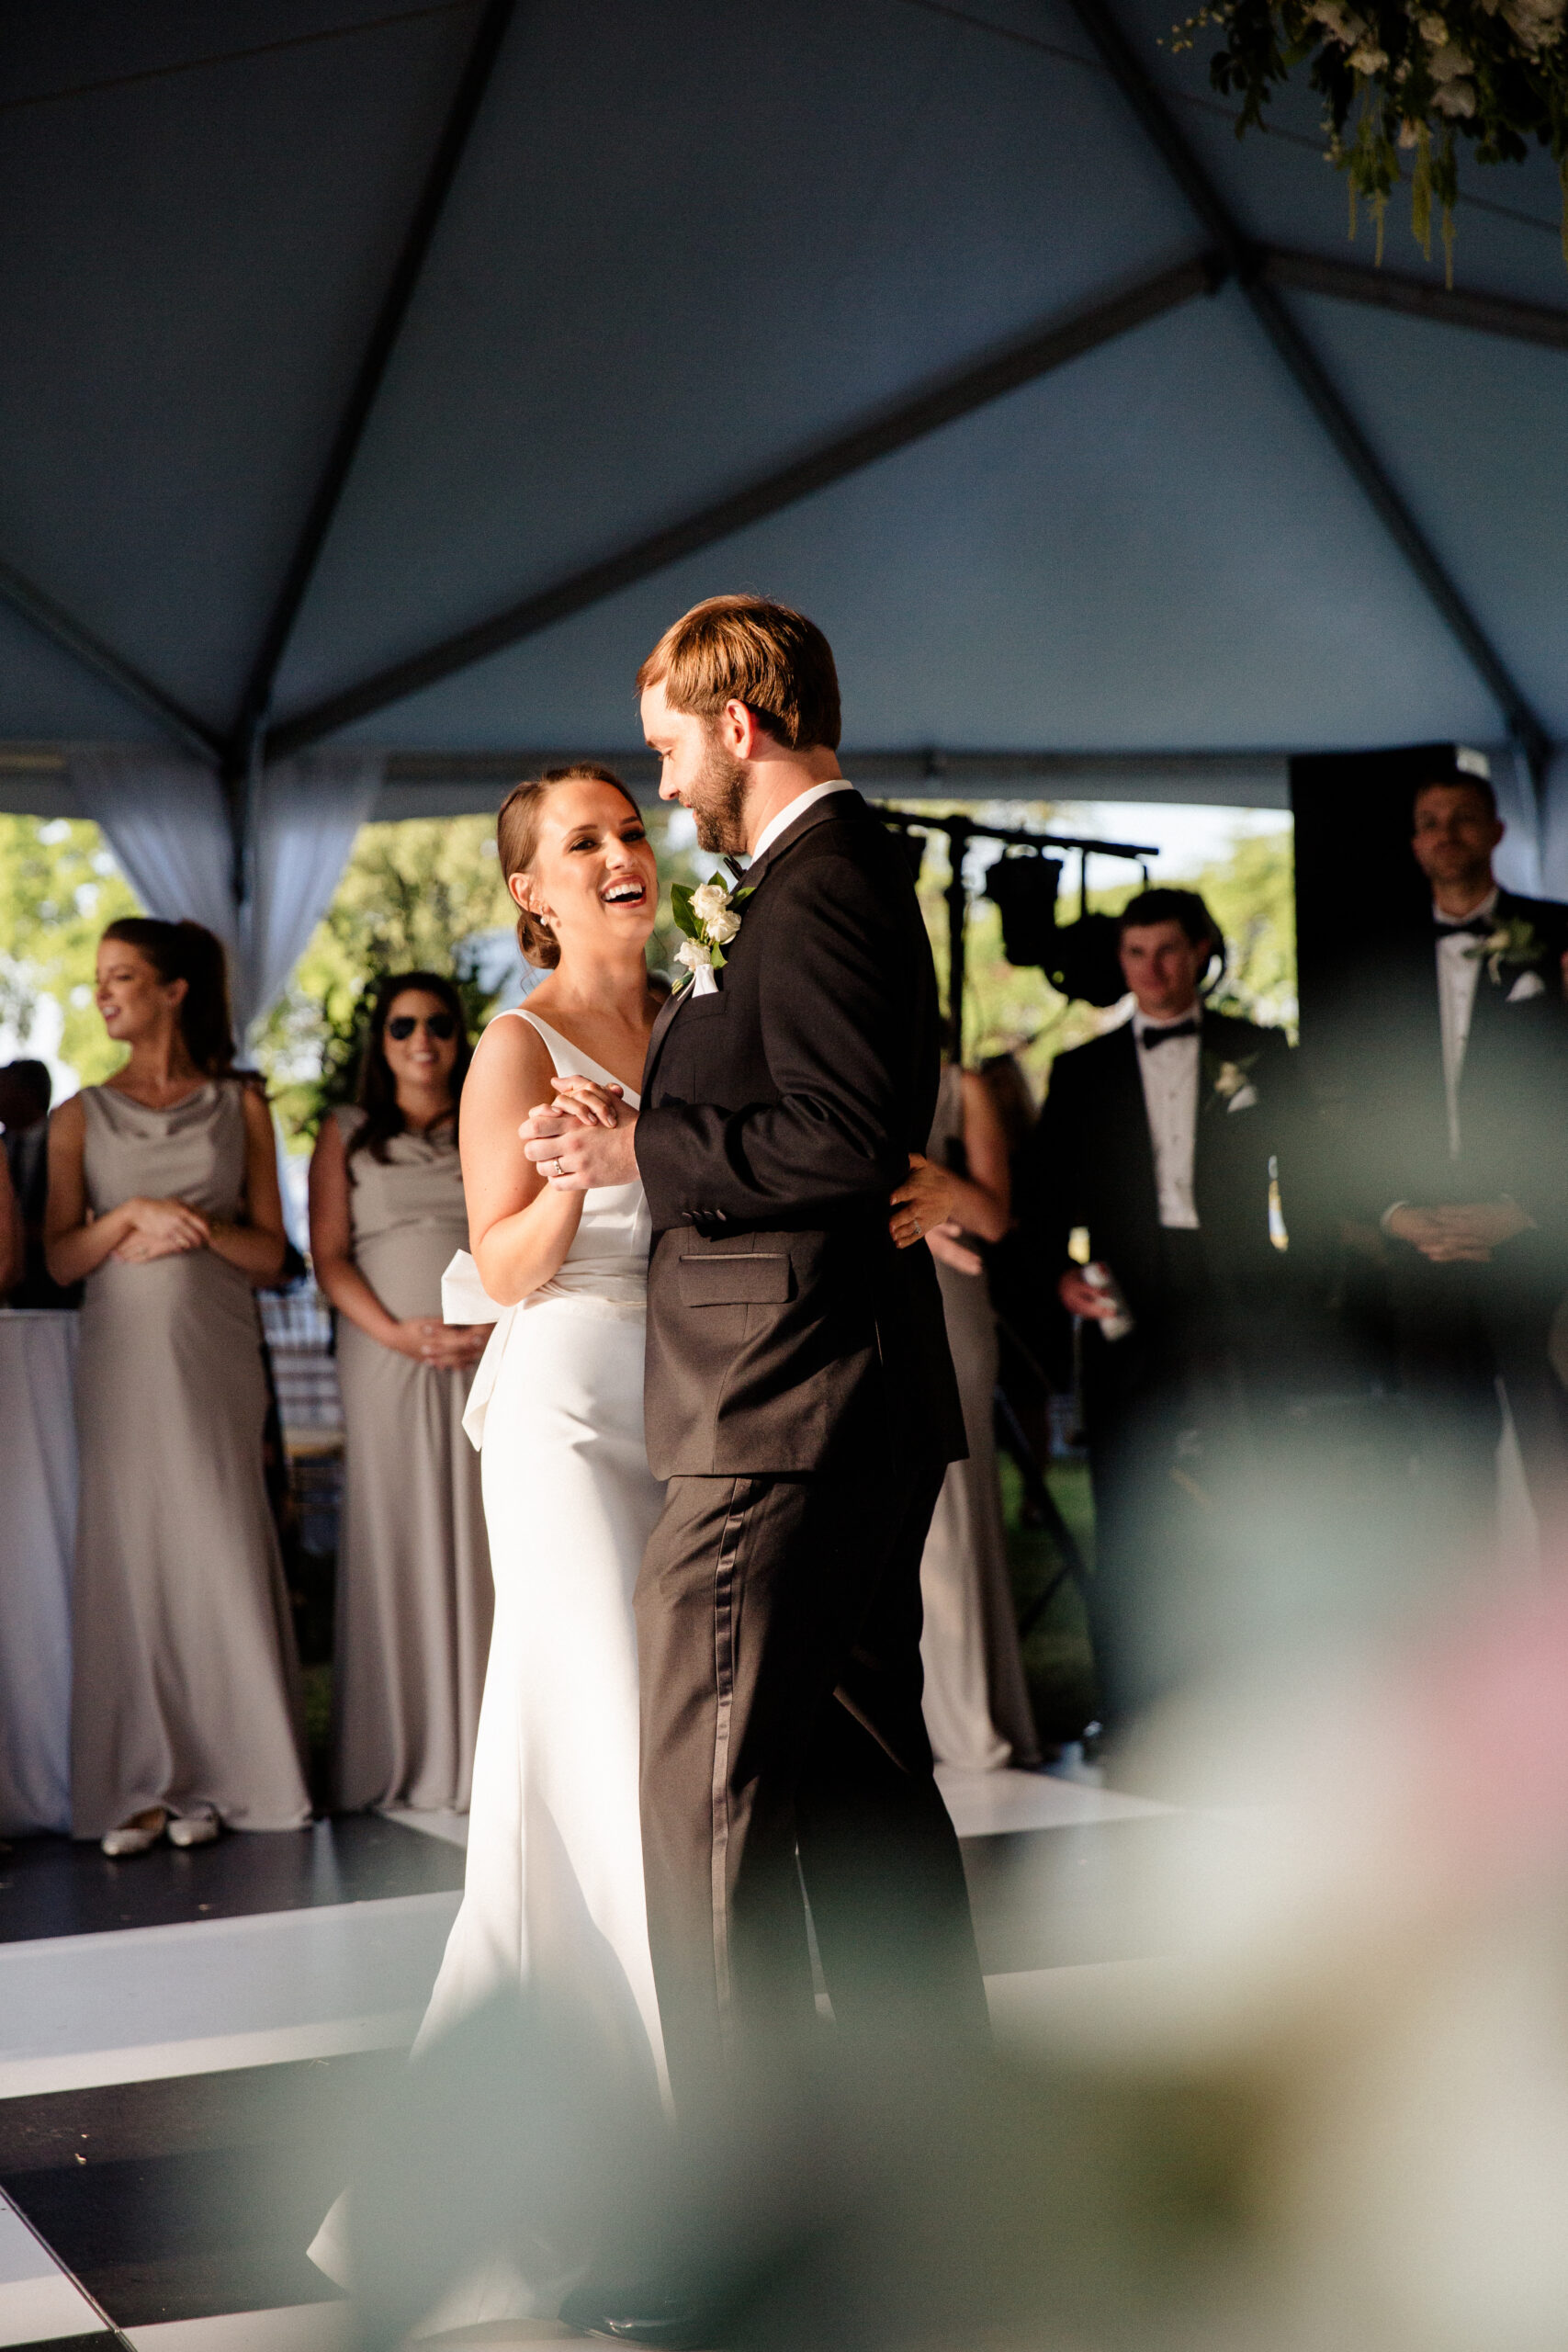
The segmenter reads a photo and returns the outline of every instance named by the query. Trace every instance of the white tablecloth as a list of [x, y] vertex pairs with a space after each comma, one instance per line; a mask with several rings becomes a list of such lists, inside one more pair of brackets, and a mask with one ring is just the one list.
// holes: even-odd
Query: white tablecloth
[[0, 1310], [0, 1832], [69, 1829], [69, 1747], [71, 1674], [70, 1591], [76, 1505], [77, 1459], [73, 1391], [78, 1317], [71, 1312]]

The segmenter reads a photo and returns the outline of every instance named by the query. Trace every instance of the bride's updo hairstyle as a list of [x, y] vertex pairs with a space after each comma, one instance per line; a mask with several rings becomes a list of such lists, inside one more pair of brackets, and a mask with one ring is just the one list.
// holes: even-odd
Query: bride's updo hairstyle
[[196, 1068], [208, 1079], [231, 1076], [235, 1051], [225, 950], [214, 933], [189, 920], [175, 922], [143, 917], [128, 917], [113, 922], [102, 935], [132, 947], [146, 959], [164, 986], [184, 979], [187, 989], [178, 1010], [178, 1023], [184, 1046]]
[[[539, 778], [518, 784], [508, 796], [498, 813], [496, 831], [497, 849], [504, 881], [509, 885], [514, 875], [530, 873], [537, 852], [540, 821], [546, 798], [559, 786], [578, 781], [601, 783], [619, 792], [638, 818], [641, 814], [634, 797], [622, 779], [604, 766], [584, 763], [549, 771]], [[520, 908], [515, 930], [524, 958], [534, 966], [552, 969], [559, 963], [560, 948], [548, 924], [538, 916]]]

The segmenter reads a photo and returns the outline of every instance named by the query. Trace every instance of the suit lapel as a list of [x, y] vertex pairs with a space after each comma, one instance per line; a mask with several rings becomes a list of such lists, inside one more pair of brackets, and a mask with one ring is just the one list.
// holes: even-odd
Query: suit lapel
[[1131, 1170], [1135, 1170], [1135, 1181], [1156, 1224], [1158, 1216], [1157, 1186], [1153, 1143], [1139, 1061], [1140, 1048], [1136, 1034], [1130, 1020], [1122, 1032], [1110, 1073], [1120, 1099], [1121, 1117], [1126, 1134]]
[[648, 1104], [664, 1040], [671, 1026], [693, 984], [688, 982], [686, 986], [671, 994], [660, 1010], [649, 1036], [639, 1092], [642, 1102]]
[[853, 786], [825, 795], [793, 821], [761, 856], [747, 871], [739, 887], [750, 890], [757, 888], [777, 861], [807, 832], [821, 822], [855, 816], [870, 816], [869, 805]]
[[[871, 812], [862, 796], [852, 786], [847, 790], [826, 795], [800, 815], [770, 847], [767, 853], [735, 881], [734, 888], [750, 893], [757, 888], [779, 858], [819, 822], [857, 813], [869, 816]], [[651, 1033], [644, 1067], [641, 1093], [646, 1102], [654, 1081], [661, 1050], [671, 1026], [690, 990], [690, 983], [671, 997], [660, 1013]]]

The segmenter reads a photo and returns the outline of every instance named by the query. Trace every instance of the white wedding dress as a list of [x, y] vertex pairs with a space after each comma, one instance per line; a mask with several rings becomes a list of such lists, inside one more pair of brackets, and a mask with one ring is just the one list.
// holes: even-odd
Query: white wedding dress
[[[502, 1309], [473, 1384], [464, 1424], [481, 1453], [482, 1489], [495, 1588], [493, 1631], [478, 1728], [463, 1898], [414, 2049], [415, 2057], [499, 1991], [539, 1979], [568, 1989], [632, 2078], [664, 2088], [663, 2054], [647, 1931], [638, 1804], [638, 1688], [632, 1595], [644, 1548], [664, 1499], [646, 1464], [642, 1376], [650, 1225], [640, 1183], [589, 1191], [567, 1259], [555, 1277], [519, 1306]], [[440, 2312], [444, 2328], [539, 2312], [539, 2290], [502, 2259]], [[619, 1082], [533, 1013], [518, 1010], [548, 1048], [557, 1072]], [[320, 2268], [350, 2285], [343, 2199], [310, 2249]]]

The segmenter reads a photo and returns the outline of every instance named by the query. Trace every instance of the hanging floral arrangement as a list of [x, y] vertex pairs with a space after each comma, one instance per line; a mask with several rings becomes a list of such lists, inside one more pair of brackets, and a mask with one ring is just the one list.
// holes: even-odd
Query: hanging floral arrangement
[[1551, 150], [1563, 181], [1563, 255], [1568, 254], [1568, 0], [1393, 0], [1384, 6], [1353, 6], [1353, 0], [1211, 0], [1176, 33], [1175, 47], [1190, 48], [1205, 28], [1217, 28], [1224, 41], [1210, 62], [1213, 87], [1243, 103], [1237, 134], [1260, 125], [1275, 88], [1310, 60], [1309, 82], [1324, 97], [1329, 158], [1348, 178], [1351, 235], [1355, 235], [1358, 198], [1367, 200], [1375, 220], [1380, 264], [1387, 201], [1401, 178], [1401, 151], [1411, 157], [1412, 227], [1429, 258], [1434, 206], [1438, 211], [1451, 284], [1458, 140], [1465, 140], [1481, 164], [1525, 160], [1531, 139]]

